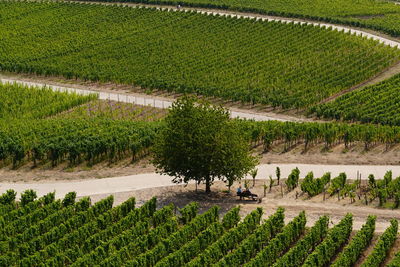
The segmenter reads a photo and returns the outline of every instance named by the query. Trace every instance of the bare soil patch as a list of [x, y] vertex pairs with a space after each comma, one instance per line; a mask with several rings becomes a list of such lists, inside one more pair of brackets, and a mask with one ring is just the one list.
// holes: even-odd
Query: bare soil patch
[[[116, 93], [129, 96], [138, 97], [146, 96], [156, 100], [173, 101], [182, 96], [182, 94], [160, 90], [151, 90], [131, 85], [110, 83], [105, 83], [86, 81], [77, 79], [71, 80], [62, 77], [40, 76], [29, 74], [19, 74], [4, 72], [0, 72], [0, 78], [9, 79], [27, 82], [43, 83], [43, 84], [66, 87], [85, 90], [89, 90], [107, 93]], [[285, 110], [264, 105], [238, 102], [212, 97], [197, 96], [200, 98], [206, 99], [212, 103], [217, 105], [221, 105], [232, 110], [232, 111], [254, 113], [266, 116], [273, 118], [291, 121], [315, 121], [315, 118], [308, 118], [304, 115], [302, 110]]]
[[[263, 153], [262, 146], [255, 148], [254, 154], [260, 157], [260, 164], [307, 164], [342, 165], [400, 165], [400, 144], [392, 147], [387, 150], [385, 145], [380, 145], [374, 146], [366, 152], [362, 143], [355, 145], [349, 149], [345, 149], [344, 145], [337, 145], [326, 151], [323, 144], [315, 145], [304, 151], [304, 144], [300, 143], [285, 153], [283, 143], [276, 143], [268, 153]], [[67, 162], [62, 163], [56, 167], [51, 167], [50, 162], [46, 164], [33, 168], [32, 163], [27, 163], [17, 169], [12, 169], [10, 165], [0, 168], [0, 182], [46, 182], [66, 180], [73, 180], [94, 179], [132, 175], [155, 172], [155, 169], [151, 162], [151, 157], [149, 156], [137, 162], [132, 163], [130, 157], [115, 163], [102, 162], [89, 167], [84, 163], [73, 167], [69, 167]]]
[[[258, 207], [262, 207], [264, 211], [264, 219], [275, 212], [278, 207], [285, 207], [285, 222], [288, 222], [298, 215], [300, 211], [305, 210], [307, 215], [307, 226], [311, 226], [323, 215], [328, 215], [330, 218], [330, 227], [336, 224], [348, 213], [352, 213], [354, 218], [353, 229], [358, 231], [366, 221], [367, 216], [372, 214], [377, 216], [376, 229], [376, 233], [382, 233], [390, 224], [390, 219], [395, 218], [400, 220], [400, 210], [377, 208], [377, 203], [373, 203], [367, 206], [358, 201], [350, 205], [350, 199], [343, 199], [338, 201], [336, 196], [328, 198], [324, 201], [319, 198], [315, 198], [308, 200], [306, 196], [302, 196], [297, 198], [295, 192], [281, 194], [281, 186], [274, 186], [271, 192], [267, 191], [264, 198], [263, 180], [256, 180], [256, 186], [250, 190], [262, 198], [261, 203], [249, 200], [240, 200], [236, 195], [235, 191], [237, 184], [233, 185], [231, 193], [227, 192], [227, 188], [223, 182], [216, 182], [212, 188], [213, 192], [209, 195], [204, 192], [204, 186], [200, 184], [197, 192], [194, 184], [174, 186], [133, 191], [113, 194], [115, 198], [115, 204], [119, 204], [133, 196], [137, 199], [138, 206], [142, 204], [153, 197], [157, 197], [159, 208], [172, 202], [179, 208], [193, 201], [199, 202], [200, 206], [200, 213], [215, 205], [220, 206], [222, 213], [237, 205], [241, 205], [241, 215], [244, 216], [253, 210]], [[91, 197], [94, 202], [108, 196], [101, 193], [101, 195], [92, 195]]]
[[67, 163], [63, 163], [53, 168], [50, 163], [34, 168], [32, 168], [32, 163], [26, 164], [15, 170], [8, 166], [0, 168], [0, 182], [42, 182], [61, 181], [105, 178], [112, 177], [124, 176], [147, 173], [151, 173], [155, 171], [155, 169], [151, 163], [149, 158], [145, 158], [131, 164], [131, 158], [114, 163], [102, 162], [90, 167], [85, 163], [70, 168]]
[[317, 164], [348, 165], [400, 165], [400, 145], [395, 145], [389, 148], [388, 148], [383, 144], [372, 146], [369, 150], [365, 150], [364, 144], [360, 142], [346, 149], [344, 144], [340, 144], [326, 150], [323, 144], [318, 144], [311, 147], [306, 151], [304, 151], [304, 144], [300, 143], [293, 147], [288, 151], [284, 153], [284, 143], [276, 143], [269, 152], [264, 153], [261, 146], [255, 150], [260, 156], [260, 164], [280, 163]]

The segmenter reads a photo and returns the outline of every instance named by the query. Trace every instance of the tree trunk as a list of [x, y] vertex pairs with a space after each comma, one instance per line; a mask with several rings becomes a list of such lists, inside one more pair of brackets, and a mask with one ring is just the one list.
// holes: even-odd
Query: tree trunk
[[206, 193], [210, 193], [211, 191], [211, 181], [210, 177], [208, 177], [205, 179], [206, 185]]

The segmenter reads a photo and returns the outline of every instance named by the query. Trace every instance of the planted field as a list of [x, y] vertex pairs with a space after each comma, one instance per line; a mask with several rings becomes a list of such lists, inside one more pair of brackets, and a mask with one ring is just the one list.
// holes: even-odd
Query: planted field
[[53, 167], [66, 160], [71, 167], [85, 161], [90, 165], [103, 161], [113, 162], [130, 157], [134, 161], [147, 154], [160, 123], [151, 121], [161, 117], [163, 113], [150, 107], [140, 107], [128, 104], [102, 101], [97, 100], [97, 95], [82, 96], [71, 93], [54, 92], [47, 88], [39, 88], [5, 84], [0, 84], [0, 160], [2, 166], [18, 167], [27, 162], [32, 162], [34, 167], [50, 162]]
[[151, 123], [145, 122], [117, 121], [107, 119], [49, 119], [45, 120], [33, 120], [28, 122], [20, 120], [0, 122], [0, 141], [1, 139], [0, 159], [4, 165], [12, 164], [14, 168], [27, 161], [31, 161], [35, 165], [47, 162], [50, 162], [53, 167], [57, 165], [61, 162], [67, 161], [72, 166], [82, 162], [86, 162], [90, 165], [106, 160], [112, 162], [130, 157], [133, 161], [148, 153], [148, 150], [154, 141], [154, 136], [159, 125], [156, 121]]
[[400, 208], [400, 177], [394, 178], [391, 171], [387, 171], [383, 177], [375, 177], [372, 173], [368, 177], [368, 181], [362, 182], [357, 176], [357, 180], [349, 181], [345, 172], [340, 173], [337, 177], [331, 178], [331, 173], [325, 173], [322, 177], [314, 178], [313, 172], [310, 172], [305, 175], [304, 179], [300, 180], [300, 172], [298, 168], [292, 170], [285, 182], [286, 188], [288, 192], [292, 191], [296, 188], [302, 193], [299, 195], [308, 198], [312, 198], [320, 194], [324, 193], [324, 199], [330, 197], [334, 198], [337, 196], [338, 200], [348, 198], [351, 203], [359, 202], [358, 204], [368, 205], [377, 202], [377, 206], [395, 209]]
[[365, 123], [371, 123], [391, 125], [400, 125], [400, 76], [398, 75], [378, 84], [367, 87], [363, 89], [354, 91], [343, 95], [331, 102], [319, 105], [311, 108], [311, 112], [315, 113], [318, 117], [349, 121], [359, 121]]
[[400, 127], [394, 126], [383, 126], [368, 124], [323, 123], [301, 123], [289, 122], [267, 121], [263, 122], [241, 121], [244, 133], [246, 133], [249, 141], [252, 141], [254, 146], [263, 145], [265, 152], [269, 151], [272, 145], [279, 143], [284, 143], [284, 151], [288, 150], [294, 146], [298, 145], [302, 145], [305, 151], [311, 147], [318, 144], [323, 144], [326, 150], [327, 150], [339, 144], [344, 144], [346, 149], [350, 148], [357, 143], [364, 144], [365, 151], [377, 144], [385, 144], [387, 149], [394, 145], [399, 143], [400, 139]]
[[215, 96], [236, 101], [261, 103], [285, 108], [309, 106], [327, 97], [357, 84], [371, 77], [398, 60], [400, 53], [397, 49], [386, 47], [376, 42], [351, 35], [312, 26], [307, 26], [203, 15], [192, 12], [157, 11], [152, 9], [66, 3], [29, 3], [2, 1], [0, 5], [0, 34], [3, 38], [0, 44], [0, 69], [21, 72], [97, 81], [109, 81], [183, 93], [191, 92], [209, 96]]
[[[20, 202], [16, 202], [14, 192], [10, 190], [0, 197], [2, 213], [0, 231], [1, 266], [25, 266], [40, 265], [63, 266], [67, 265], [78, 266], [230, 266], [324, 266], [330, 264], [337, 266], [354, 266], [354, 264], [369, 245], [375, 229], [375, 217], [369, 215], [364, 226], [351, 238], [353, 219], [351, 214], [347, 214], [339, 223], [329, 229], [329, 218], [325, 216], [320, 217], [311, 228], [306, 227], [306, 212], [300, 212], [290, 223], [284, 224], [284, 208], [279, 208], [265, 220], [261, 220], [263, 213], [261, 208], [256, 209], [241, 220], [238, 207], [232, 208], [220, 220], [218, 206], [212, 207], [202, 214], [198, 214], [198, 204], [194, 202], [183, 207], [177, 215], [172, 204], [156, 210], [156, 199], [154, 198], [139, 207], [135, 207], [135, 199], [131, 198], [120, 205], [113, 207], [113, 196], [106, 198], [92, 205], [88, 197], [75, 202], [75, 193], [70, 193], [62, 200], [55, 200], [53, 192], [37, 200], [34, 192], [29, 190], [23, 193]], [[363, 266], [378, 266], [384, 262], [397, 237], [398, 223], [392, 219], [391, 224], [381, 236], [371, 252], [363, 262]]]
[[[273, 0], [269, 1], [253, 0], [212, 0], [151, 0], [103, 0], [103, 2], [128, 2], [149, 4], [176, 5], [180, 4], [184, 6], [225, 9], [281, 16], [302, 18], [327, 21], [327, 22], [347, 24], [353, 26], [369, 28], [387, 33], [394, 36], [400, 36], [400, 7], [389, 1], [365, 0], [334, 0], [329, 2], [322, 0], [313, 1], [305, 0], [297, 0], [293, 1], [285, 0]], [[101, 2], [101, 0], [93, 0], [93, 2]]]
[[88, 102], [97, 99], [97, 95], [93, 95], [85, 96], [69, 93], [55, 92], [48, 88], [35, 88], [14, 84], [0, 84], [0, 119], [10, 119], [14, 118], [23, 119], [41, 119], [64, 111]]
[[75, 119], [94, 118], [110, 119], [117, 120], [140, 121], [156, 121], [160, 120], [166, 116], [167, 110], [153, 107], [149, 106], [143, 106], [127, 103], [105, 100], [96, 100], [74, 108], [62, 113], [57, 116], [57, 118], [71, 118]]
[[[155, 141], [155, 136], [163, 122], [146, 122], [123, 120], [115, 120], [104, 118], [92, 118], [55, 118], [51, 119], [26, 121], [18, 120], [0, 122], [0, 141], [2, 145], [0, 151], [0, 159], [3, 166], [11, 165], [15, 168], [26, 162], [31, 162], [34, 166], [48, 162], [54, 166], [66, 161], [71, 167], [84, 161], [91, 165], [103, 161], [113, 162], [131, 157], [133, 161], [147, 154], [149, 149]], [[358, 143], [362, 144], [366, 150], [376, 144], [385, 144], [387, 148], [400, 143], [400, 127], [393, 126], [353, 125], [331, 123], [322, 124], [316, 123], [286, 123], [274, 121], [260, 122], [238, 121], [242, 128], [243, 133], [254, 146], [262, 145], [265, 152], [269, 151], [274, 144], [284, 143], [284, 152], [297, 145], [304, 146], [304, 150], [321, 143], [327, 149], [339, 144], [344, 144], [347, 149]]]

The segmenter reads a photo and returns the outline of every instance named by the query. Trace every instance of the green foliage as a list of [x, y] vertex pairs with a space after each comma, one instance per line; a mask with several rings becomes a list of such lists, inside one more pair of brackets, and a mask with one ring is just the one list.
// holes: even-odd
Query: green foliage
[[7, 191], [0, 196], [0, 204], [3, 205], [11, 205], [15, 203], [15, 201], [17, 193], [13, 190], [12, 189], [8, 189]]
[[289, 175], [286, 181], [286, 184], [289, 191], [291, 191], [297, 187], [298, 185], [300, 173], [300, 171], [296, 166], [296, 168], [292, 170], [292, 171]]
[[229, 210], [225, 215], [222, 220], [222, 226], [227, 230], [237, 225], [240, 220], [240, 213], [239, 215], [240, 209], [240, 205]]
[[54, 202], [55, 200], [55, 191], [50, 193], [49, 193], [40, 198], [40, 200], [42, 200], [44, 205], [47, 205]]
[[[153, 248], [162, 240], [169, 237], [172, 234], [178, 231], [178, 221], [174, 218], [170, 218], [165, 223], [155, 228], [150, 230], [147, 234], [136, 237], [132, 240], [129, 232], [125, 233], [120, 236], [118, 236], [116, 240], [112, 242], [113, 246], [112, 249], [115, 245], [116, 251], [109, 251], [110, 255], [106, 254], [107, 258], [100, 262], [99, 266], [115, 266], [120, 265], [128, 260], [131, 260], [138, 255], [144, 252]], [[99, 254], [103, 254], [103, 250], [99, 250]]]
[[372, 174], [369, 177], [368, 188], [368, 193], [371, 201], [378, 198], [379, 202], [379, 206], [383, 206], [388, 200], [393, 200], [394, 202], [393, 208], [398, 208], [400, 204], [400, 177], [393, 179], [392, 176], [392, 171], [387, 171], [382, 179], [376, 181]]
[[181, 266], [185, 266], [188, 261], [189, 261], [197, 255], [197, 253], [200, 253], [224, 234], [224, 228], [220, 222], [215, 222], [204, 231], [201, 233], [194, 239], [188, 242], [178, 250], [170, 254], [154, 265], [158, 267]]
[[371, 241], [375, 230], [375, 226], [376, 216], [368, 216], [367, 221], [351, 240], [347, 246], [343, 250], [339, 255], [331, 266], [336, 267], [349, 267], [354, 266], [364, 250], [367, 248]]
[[22, 206], [28, 205], [26, 204], [33, 202], [37, 197], [37, 192], [31, 189], [27, 189], [29, 190], [26, 190], [22, 193], [21, 194], [20, 202]]
[[398, 226], [398, 221], [394, 219], [392, 219], [390, 223], [392, 223], [391, 224], [380, 237], [373, 250], [368, 256], [365, 260], [361, 266], [362, 267], [378, 267], [382, 264], [397, 238]]
[[238, 246], [239, 243], [247, 238], [259, 225], [262, 214], [262, 208], [258, 208], [252, 212], [244, 218], [243, 222], [242, 222], [236, 227], [228, 231], [218, 240], [211, 245], [203, 252], [194, 259], [185, 266], [191, 267], [200, 266], [209, 266], [217, 262], [225, 256], [227, 251], [231, 251]]
[[277, 183], [279, 185], [280, 184], [281, 172], [279, 167], [276, 168]]
[[[394, 36], [400, 36], [400, 30], [399, 20], [400, 16], [400, 8], [389, 2], [372, 1], [364, 0], [358, 1], [352, 0], [348, 1], [344, 0], [337, 0], [331, 1], [326, 5], [326, 1], [320, 0], [311, 2], [306, 0], [297, 0], [293, 1], [287, 0], [273, 0], [269, 1], [249, 0], [243, 1], [233, 0], [178, 0], [124, 0], [123, 2], [169, 5], [179, 5], [194, 7], [225, 9], [246, 12], [252, 12], [277, 16], [292, 17], [322, 21], [338, 24], [343, 24], [352, 26], [369, 28], [374, 30], [381, 31]], [[103, 0], [106, 2], [121, 2], [118, 0]], [[96, 0], [86, 0], [90, 2]]]
[[290, 223], [283, 228], [281, 233], [280, 233], [267, 244], [254, 258], [247, 263], [243, 265], [247, 267], [264, 266], [269, 266], [273, 264], [287, 249], [289, 249], [291, 244], [299, 239], [301, 235], [305, 230], [306, 220], [305, 213], [303, 210], [298, 216], [293, 219]]
[[138, 256], [131, 261], [125, 263], [131, 266], [152, 266], [165, 257], [169, 254], [174, 252], [180, 249], [183, 245], [192, 240], [203, 231], [218, 220], [218, 213], [219, 207], [214, 206], [206, 212], [201, 215], [197, 216], [188, 224], [187, 224], [176, 232], [172, 234], [169, 238], [163, 240], [157, 245], [153, 248]]
[[368, 177], [368, 184], [369, 188], [376, 188], [377, 184], [376, 186], [376, 182], [375, 178], [373, 174], [370, 174]]
[[[54, 201], [54, 198], [53, 201], [48, 203], [44, 202], [42, 206], [40, 205], [26, 213], [25, 213], [11, 221], [10, 221], [2, 228], [0, 232], [1, 240], [6, 240], [11, 237], [23, 232], [28, 227], [35, 224], [49, 216], [53, 213], [57, 211], [63, 207], [60, 201]], [[48, 194], [43, 197], [45, 198], [48, 196], [54, 196], [53, 192]]]
[[[280, 208], [260, 225], [262, 209], [258, 208], [251, 212], [240, 222], [239, 207], [235, 207], [229, 211], [219, 220], [219, 208], [215, 206], [197, 216], [198, 204], [190, 203], [181, 209], [181, 215], [175, 216], [175, 208], [172, 203], [156, 211], [157, 203], [155, 197], [135, 209], [135, 199], [131, 198], [113, 208], [113, 197], [111, 196], [91, 205], [89, 198], [83, 198], [77, 202], [64, 206], [63, 200], [55, 200], [53, 192], [24, 206], [18, 204], [9, 214], [11, 218], [3, 217], [8, 222], [0, 227], [0, 266], [124, 266], [225, 266], [231, 267], [242, 266], [301, 266], [305, 260], [304, 266], [326, 266], [338, 250], [348, 240], [352, 226], [352, 217], [349, 213], [339, 224], [328, 230], [329, 217], [323, 216], [299, 239], [305, 230], [306, 217], [304, 211], [284, 227], [284, 209]], [[352, 266], [371, 239], [374, 231], [375, 217], [369, 216], [366, 223], [339, 255], [333, 266]], [[369, 258], [375, 258], [371, 262], [372, 266], [378, 266], [393, 243], [397, 232], [397, 221], [392, 220], [391, 225], [381, 237]], [[178, 224], [185, 213], [185, 224]], [[75, 194], [66, 194], [67, 199]]]
[[325, 187], [330, 181], [331, 174], [330, 173], [326, 173], [320, 178], [318, 178], [314, 179], [313, 174], [311, 171], [304, 179], [301, 184], [301, 190], [306, 193], [311, 197], [315, 196], [323, 192], [325, 188]]
[[347, 214], [341, 221], [340, 223], [335, 226], [329, 231], [328, 235], [315, 249], [306, 259], [302, 267], [321, 267], [325, 266], [329, 263], [340, 247], [342, 247], [348, 239], [352, 230], [353, 218], [351, 214]]
[[85, 198], [76, 203], [74, 206], [70, 206], [64, 209], [61, 209], [35, 224], [31, 225], [22, 233], [12, 237], [9, 237], [7, 241], [3, 241], [8, 244], [8, 251], [1, 259], [11, 264], [21, 260], [26, 260], [29, 266], [31, 262], [28, 257], [29, 257], [36, 252], [45, 248], [52, 243], [56, 242], [68, 233], [75, 230], [100, 215], [112, 208], [113, 201], [113, 197], [111, 196], [98, 202], [94, 205], [83, 210], [81, 209], [87, 206], [82, 204], [88, 201]]
[[[128, 243], [142, 235], [147, 234], [152, 224], [155, 227], [164, 223], [173, 213], [173, 205], [168, 205], [156, 212], [156, 199], [154, 198], [147, 202], [138, 209], [134, 209], [135, 199], [132, 198], [102, 215], [73, 232], [65, 236], [57, 242], [56, 246], [48, 246], [45, 250], [35, 254], [36, 258], [35, 262], [48, 258], [45, 265], [65, 265], [70, 264], [73, 266], [80, 266], [91, 263], [92, 264], [98, 263], [109, 255], [122, 247]], [[151, 224], [149, 219], [151, 216]]]
[[[398, 60], [399, 50], [384, 46], [375, 41], [353, 35], [309, 25], [305, 25], [199, 14], [195, 12], [182, 12], [162, 11], [151, 8], [136, 8], [116, 6], [90, 5], [62, 2], [34, 2], [0, 1], [0, 16], [4, 22], [1, 26], [0, 35], [4, 37], [0, 59], [2, 70], [52, 76], [63, 76], [69, 79], [76, 79], [131, 84], [151, 90], [156, 89], [185, 93], [194, 93], [237, 101], [266, 104], [288, 108], [299, 108], [314, 104], [327, 97], [365, 81]], [[326, 18], [317, 11], [328, 9], [336, 14], [335, 8], [350, 5], [344, 0], [335, 0], [336, 4], [326, 5], [324, 1], [318, 0], [319, 9], [305, 0], [287, 1], [274, 0], [272, 6], [264, 1], [256, 0], [236, 1], [236, 9], [283, 15], [311, 16], [318, 20]], [[356, 14], [361, 15], [379, 13], [383, 5], [374, 4], [367, 0], [362, 0], [363, 4], [355, 3], [351, 6], [358, 12], [347, 12], [342, 21], [352, 20], [346, 16]], [[219, 4], [201, 0], [211, 7], [232, 7], [232, 1], [218, 0]], [[368, 8], [359, 8], [367, 3]], [[399, 9], [394, 4], [391, 9]], [[145, 3], [158, 3], [151, 0]], [[86, 14], [83, 17], [75, 14]]]
[[387, 267], [396, 267], [400, 266], [400, 252], [396, 253], [395, 257], [388, 263]]
[[[323, 104], [313, 108], [312, 111], [315, 112], [318, 117], [339, 119], [349, 121], [359, 121], [365, 123], [373, 123], [387, 125], [400, 125], [400, 118], [398, 110], [399, 94], [397, 94], [400, 83], [400, 75], [397, 75], [389, 79], [374, 85], [342, 95], [333, 101], [328, 103]], [[392, 142], [392, 139], [396, 137], [395, 133], [392, 133], [392, 137], [386, 141], [389, 146]]]
[[67, 193], [62, 202], [63, 206], [66, 207], [74, 204], [75, 202], [76, 196], [76, 192], [70, 192], [68, 193]]
[[[150, 106], [144, 106], [131, 103], [120, 102], [108, 100], [95, 100], [82, 105], [81, 105], [62, 113], [56, 115], [57, 118], [78, 119], [96, 118], [105, 119], [121, 120], [138, 121], [157, 121], [162, 120], [165, 116], [167, 110]], [[133, 101], [133, 97], [126, 95], [126, 99], [121, 99], [122, 100], [128, 99]]]
[[117, 121], [98, 119], [90, 119], [86, 120], [76, 119], [49, 119], [47, 120], [38, 120], [24, 121], [20, 120], [12, 121], [0, 121], [0, 160], [7, 162], [12, 161], [13, 165], [17, 166], [25, 161], [30, 160], [37, 164], [50, 161], [53, 167], [66, 160], [72, 166], [86, 160], [89, 165], [106, 160], [111, 162], [131, 156], [135, 158], [148, 153], [149, 148], [152, 144], [157, 130], [160, 124], [155, 122], [141, 122]]
[[328, 189], [328, 193], [332, 195], [338, 193], [339, 191], [344, 189], [346, 185], [347, 177], [346, 173], [340, 173], [339, 176], [336, 177], [331, 180], [331, 184], [329, 188]]
[[179, 209], [179, 211], [181, 215], [179, 219], [182, 224], [185, 224], [189, 222], [195, 217], [196, 217], [199, 209], [199, 204], [196, 202], [191, 202], [191, 203], [187, 205], [181, 209]]
[[236, 124], [229, 119], [229, 112], [225, 108], [213, 106], [206, 102], [199, 101], [192, 97], [183, 97], [173, 103], [165, 120], [164, 126], [161, 130], [157, 138], [153, 147], [153, 161], [159, 172], [174, 177], [173, 182], [179, 183], [183, 182], [187, 184], [190, 180], [194, 180], [198, 183], [204, 182], [206, 185], [206, 192], [210, 192], [214, 179], [225, 179], [230, 181], [234, 181], [243, 178], [256, 164], [256, 158], [252, 156], [247, 143]]
[[293, 246], [290, 250], [277, 260], [273, 267], [295, 267], [300, 266], [307, 257], [310, 252], [324, 239], [328, 231], [329, 218], [326, 216], [322, 216], [302, 239]]
[[84, 96], [73, 93], [63, 92], [56, 92], [49, 88], [32, 87], [18, 84], [2, 84], [0, 81], [0, 119], [36, 119], [45, 118], [59, 113], [97, 98], [97, 94]]
[[279, 233], [281, 232], [284, 225], [284, 208], [278, 208], [275, 214], [271, 215], [264, 223], [255, 230], [253, 234], [250, 235], [239, 244], [238, 244], [237, 248], [220, 260], [220, 261], [214, 265], [220, 267], [230, 266], [232, 267], [239, 266], [245, 263], [255, 256], [265, 245]]
[[268, 121], [250, 121], [238, 120], [237, 123], [242, 129], [249, 141], [258, 142], [268, 140], [269, 144], [278, 141], [283, 142], [285, 147], [291, 147], [301, 142], [305, 144], [305, 149], [312, 144], [324, 144], [328, 146], [343, 144], [348, 147], [360, 142], [364, 143], [367, 148], [372, 144], [398, 144], [400, 139], [396, 137], [400, 135], [400, 127], [394, 126], [388, 126], [364, 124], [353, 124], [330, 122], [325, 123], [309, 122], [300, 123], [294, 122]]

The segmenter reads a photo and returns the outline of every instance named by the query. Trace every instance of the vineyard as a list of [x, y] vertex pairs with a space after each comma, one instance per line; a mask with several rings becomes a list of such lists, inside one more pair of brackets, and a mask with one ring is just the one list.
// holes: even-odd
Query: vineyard
[[365, 123], [371, 123], [389, 125], [400, 125], [399, 106], [400, 95], [398, 93], [400, 86], [400, 76], [397, 75], [378, 84], [374, 85], [342, 95], [333, 101], [331, 102], [312, 107], [310, 110], [311, 113], [315, 113], [318, 117], [325, 118], [349, 121], [359, 121]]
[[47, 163], [53, 167], [66, 161], [70, 167], [86, 161], [89, 166], [102, 161], [114, 162], [126, 158], [131, 158], [133, 162], [149, 153], [149, 149], [160, 126], [160, 122], [151, 122], [162, 117], [163, 113], [150, 107], [140, 107], [130, 104], [101, 101], [97, 100], [97, 95], [82, 96], [71, 93], [54, 92], [50, 89], [7, 84], [0, 84], [0, 159], [2, 167], [10, 165], [16, 168], [27, 162], [31, 162], [34, 168]]
[[71, 109], [56, 116], [57, 118], [80, 119], [90, 118], [109, 119], [117, 120], [138, 121], [158, 121], [164, 118], [167, 112], [165, 109], [156, 108], [149, 106], [142, 106], [129, 103], [118, 102], [114, 101], [106, 100], [96, 100], [76, 107]]
[[50, 162], [53, 167], [57, 165], [61, 162], [66, 161], [72, 166], [84, 161], [88, 164], [92, 165], [105, 160], [111, 162], [131, 157], [133, 161], [147, 154], [149, 149], [153, 142], [159, 124], [155, 123], [122, 121], [117, 121], [106, 119], [50, 119], [46, 120], [20, 121], [22, 120], [4, 122], [0, 122], [0, 138], [1, 142], [0, 155], [0, 159], [4, 165], [12, 164], [14, 168], [19, 166], [26, 161], [30, 161], [36, 166], [45, 162]]
[[239, 214], [240, 207], [231, 208], [220, 220], [218, 207], [214, 206], [198, 215], [199, 206], [195, 201], [178, 210], [172, 203], [157, 210], [156, 198], [150, 200], [137, 208], [133, 197], [114, 207], [112, 195], [93, 204], [88, 196], [77, 201], [75, 192], [68, 193], [64, 199], [56, 200], [53, 192], [40, 198], [36, 198], [36, 192], [29, 190], [22, 193], [20, 201], [16, 201], [16, 193], [10, 189], [0, 197], [2, 213], [0, 228], [0, 265], [5, 266], [95, 266], [276, 266], [337, 266], [354, 266], [366, 249], [371, 246], [371, 252], [363, 261], [361, 266], [378, 266], [385, 262], [392, 261], [392, 266], [397, 266], [398, 256], [387, 259], [397, 237], [398, 225], [397, 220], [392, 220], [391, 224], [372, 246], [371, 241], [374, 234], [376, 217], [369, 216], [362, 228], [351, 238], [353, 219], [349, 213], [337, 224], [329, 229], [329, 217], [321, 216], [311, 227], [306, 227], [307, 219], [304, 210], [285, 225], [285, 213], [283, 208], [279, 208], [264, 221], [262, 208], [258, 208], [249, 213], [242, 220]]
[[[385, 207], [395, 209], [400, 208], [400, 177], [394, 178], [391, 171], [387, 171], [383, 177], [376, 177], [372, 174], [368, 175], [368, 180], [361, 180], [360, 177], [352, 177], [348, 178], [345, 172], [340, 173], [337, 177], [331, 177], [331, 173], [326, 173], [321, 177], [315, 179], [313, 172], [307, 173], [301, 181], [300, 176], [300, 172], [298, 168], [294, 168], [285, 181], [285, 191], [287, 193], [296, 189], [298, 194], [297, 197], [302, 197], [306, 199], [310, 199], [323, 193], [323, 201], [329, 198], [337, 198], [338, 201], [348, 198], [352, 204], [353, 203], [357, 202], [365, 205], [376, 204], [380, 207]], [[275, 180], [270, 180], [270, 188], [274, 186]]]
[[290, 122], [268, 121], [261, 122], [247, 121], [239, 121], [239, 122], [249, 141], [251, 141], [253, 147], [263, 146], [264, 152], [268, 152], [274, 144], [283, 144], [283, 153], [296, 146], [303, 146], [305, 152], [314, 145], [323, 144], [324, 149], [328, 150], [333, 147], [343, 143], [346, 150], [357, 144], [363, 144], [365, 151], [378, 144], [384, 144], [387, 150], [400, 142], [400, 127], [394, 126], [384, 126], [369, 124], [324, 123], [309, 122], [303, 123]]
[[387, 47], [377, 42], [345, 33], [308, 25], [301, 25], [290, 23], [268, 22], [252, 19], [241, 19], [188, 12], [158, 11], [154, 9], [67, 3], [0, 1], [0, 34], [3, 38], [0, 47], [0, 70], [51, 76], [63, 76], [67, 78], [134, 85], [153, 90], [165, 90], [180, 93], [194, 93], [236, 101], [258, 103], [287, 108], [300, 108], [312, 105], [327, 97], [360, 83], [375, 75], [398, 60], [400, 53], [398, 49]]
[[[39, 120], [24, 121], [22, 120], [0, 121], [0, 161], [2, 166], [12, 165], [14, 169], [27, 162], [31, 162], [35, 166], [47, 163], [54, 167], [63, 162], [67, 162], [70, 167], [85, 161], [89, 166], [104, 161], [114, 162], [129, 157], [134, 161], [148, 154], [158, 132], [163, 123], [158, 121], [154, 122], [121, 120], [115, 120], [111, 118], [94, 117], [86, 116], [75, 118], [63, 118], [64, 114], [59, 117]], [[286, 152], [294, 146], [303, 146], [305, 151], [315, 145], [322, 144], [326, 150], [343, 143], [347, 149], [361, 143], [367, 151], [376, 144], [384, 144], [387, 149], [400, 143], [400, 126], [353, 125], [333, 123], [301, 123], [272, 121], [260, 122], [237, 120], [236, 122], [252, 147], [262, 146], [264, 152], [268, 152], [274, 145], [283, 144], [283, 152]]]
[[297, 0], [293, 1], [285, 0], [273, 0], [269, 1], [253, 0], [233, 0], [212, 0], [136, 0], [85, 0], [91, 2], [125, 2], [149, 4], [172, 5], [176, 5], [180, 4], [184, 6], [209, 8], [226, 9], [237, 11], [258, 13], [279, 16], [309, 19], [366, 28], [384, 32], [394, 36], [400, 36], [400, 7], [390, 2], [370, 0], [336, 0], [327, 2], [323, 0], [312, 1], [304, 0]]
[[97, 99], [97, 95], [92, 95], [84, 96], [71, 93], [61, 92], [55, 92], [48, 88], [41, 88], [29, 87], [16, 84], [0, 84], [0, 119], [40, 119], [51, 116], [88, 102]]

